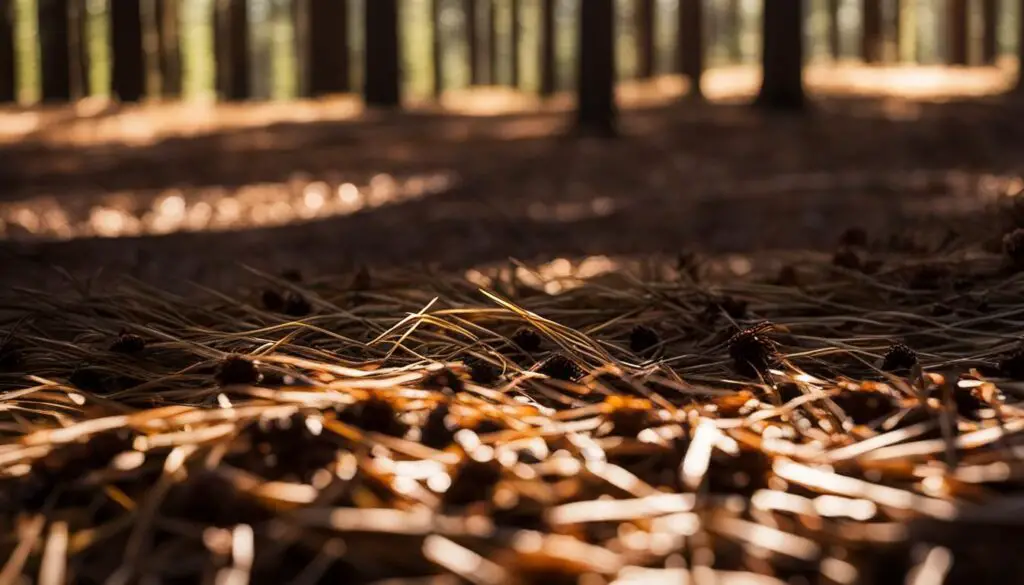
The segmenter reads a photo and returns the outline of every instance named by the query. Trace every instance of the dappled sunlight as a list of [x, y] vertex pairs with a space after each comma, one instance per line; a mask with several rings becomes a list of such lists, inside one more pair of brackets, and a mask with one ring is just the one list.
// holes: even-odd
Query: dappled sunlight
[[[0, 145], [28, 140], [51, 144], [86, 146], [108, 144], [148, 145], [172, 137], [192, 137], [233, 130], [265, 128], [274, 124], [364, 120], [367, 114], [357, 96], [283, 102], [249, 102], [241, 104], [203, 102], [153, 102], [138, 106], [119, 106], [95, 97], [70, 107], [39, 107], [28, 110], [0, 108]], [[885, 105], [893, 111], [893, 117], [913, 117], [913, 100], [929, 101], [999, 94], [1009, 89], [1016, 74], [1013, 67], [872, 66], [849, 64], [813, 63], [806, 68], [805, 77], [809, 92], [833, 96], [888, 96], [899, 100]], [[561, 92], [545, 100], [536, 95], [501, 87], [479, 87], [447, 91], [438, 102], [421, 98], [407, 100], [405, 113], [373, 112], [375, 118], [408, 116], [408, 112], [483, 118], [511, 114], [530, 114], [522, 120], [508, 121], [509, 126], [494, 130], [497, 136], [537, 136], [559, 127], [537, 114], [568, 113], [575, 106], [572, 93]], [[623, 109], [663, 106], [677, 101], [690, 90], [688, 82], [677, 76], [662, 76], [649, 80], [620, 82], [616, 93]], [[759, 66], [734, 66], [709, 69], [701, 84], [708, 100], [728, 102], [748, 98], [756, 93], [760, 79]], [[459, 137], [459, 126], [446, 133], [451, 140]]]
[[168, 234], [180, 232], [218, 232], [287, 225], [355, 213], [364, 210], [418, 199], [450, 189], [457, 181], [457, 176], [449, 171], [403, 177], [379, 174], [360, 186], [350, 182], [330, 183], [297, 176], [290, 183], [267, 183], [248, 185], [233, 191], [223, 188], [206, 188], [189, 191], [174, 189], [140, 198], [128, 193], [114, 193], [93, 201], [76, 199], [73, 194], [63, 194], [60, 198], [47, 196], [0, 204], [0, 238], [18, 240], [64, 240], [82, 237], [108, 238]]

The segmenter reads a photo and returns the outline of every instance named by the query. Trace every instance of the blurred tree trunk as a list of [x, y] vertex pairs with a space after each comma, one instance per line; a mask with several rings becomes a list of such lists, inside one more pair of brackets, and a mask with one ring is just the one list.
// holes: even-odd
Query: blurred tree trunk
[[330, 94], [351, 92], [349, 52], [349, 5], [348, 0], [308, 0], [307, 20], [306, 27], [308, 38], [303, 40], [305, 49], [301, 54], [308, 67], [308, 93], [312, 96], [320, 96]]
[[510, 85], [514, 88], [518, 88], [520, 84], [520, 57], [519, 53], [520, 49], [521, 21], [521, 5], [520, 0], [511, 0], [510, 9], [510, 56], [511, 60], [510, 67], [511, 72]]
[[500, 62], [498, 46], [498, 28], [497, 24], [498, 16], [498, 6], [496, 0], [489, 0], [487, 3], [487, 42], [488, 74], [488, 81], [489, 85], [495, 86], [499, 85], [499, 74]]
[[69, 36], [69, 0], [39, 0], [37, 7], [41, 81], [43, 102], [65, 102], [71, 99], [71, 63], [70, 56], [71, 48]]
[[701, 83], [704, 67], [703, 6], [703, 0], [681, 0], [678, 12], [679, 23], [678, 28], [679, 35], [678, 44], [678, 58], [680, 72], [690, 81], [690, 90], [688, 94], [691, 97], [703, 97]]
[[478, 22], [477, 11], [477, 0], [463, 0], [467, 45], [467, 50], [469, 63], [470, 81], [470, 85], [481, 85], [479, 54]]
[[214, 9], [214, 23], [215, 71], [217, 92], [221, 99], [231, 101], [245, 100], [250, 97], [250, 75], [248, 15], [248, 0], [217, 0]]
[[947, 4], [949, 11], [947, 18], [948, 50], [947, 63], [951, 65], [968, 65], [968, 20], [969, 16], [968, 5], [968, 0], [948, 0]]
[[182, 73], [179, 24], [181, 4], [178, 0], [156, 0], [156, 19], [159, 41], [159, 64], [162, 96], [166, 98], [177, 98], [181, 96], [182, 88]]
[[430, 7], [432, 34], [432, 57], [431, 57], [433, 68], [433, 93], [435, 97], [439, 97], [443, 94], [444, 88], [444, 62], [442, 16], [442, 0], [430, 0]]
[[577, 129], [582, 134], [609, 137], [616, 135], [617, 117], [615, 94], [616, 65], [615, 60], [615, 0], [586, 0], [580, 4], [580, 28], [578, 63], [579, 69], [577, 89]]
[[827, 13], [829, 25], [828, 30], [828, 41], [830, 54], [834, 62], [841, 58], [841, 30], [839, 16], [840, 4], [840, 0], [828, 0], [827, 5]]
[[7, 103], [16, 101], [16, 92], [15, 81], [16, 75], [13, 40], [14, 36], [13, 16], [15, 0], [0, 0], [0, 103]]
[[654, 23], [656, 7], [655, 0], [635, 0], [635, 19], [637, 50], [637, 67], [636, 76], [640, 79], [648, 79], [653, 77], [655, 68], [655, 40]]
[[902, 22], [901, 18], [902, 10], [902, 0], [892, 0], [891, 5], [890, 12], [887, 19], [889, 23], [889, 28], [892, 34], [892, 48], [893, 62], [897, 63], [901, 63], [900, 51], [902, 36]]
[[727, 53], [731, 62], [740, 64], [743, 60], [742, 43], [743, 36], [740, 0], [730, 0], [726, 6], [726, 20], [725, 33], [727, 36]]
[[549, 96], [554, 93], [556, 86], [556, 60], [555, 55], [556, 39], [555, 16], [556, 0], [540, 0], [540, 87], [539, 91], [542, 96]]
[[802, 34], [804, 21], [803, 2], [797, 1], [777, 1], [766, 4], [763, 16], [762, 54], [763, 64], [763, 79], [759, 93], [754, 103], [759, 107], [778, 110], [801, 110], [806, 103], [803, 82], [803, 54], [804, 34]]
[[[1024, 42], [1018, 42], [1018, 78], [1016, 88], [1017, 94], [1024, 94]], [[1018, 25], [1018, 38], [1024, 40], [1024, 17], [1018, 17], [1017, 23]], [[1024, 0], [1020, 0], [1018, 15], [1024, 15]]]
[[139, 0], [111, 0], [110, 7], [111, 55], [112, 60], [111, 77], [112, 92], [121, 102], [136, 102], [141, 100], [145, 91], [145, 76], [146, 72], [142, 30], [142, 14]]
[[87, 10], [87, 0], [72, 0], [69, 7], [69, 37], [71, 68], [71, 92], [73, 99], [81, 99], [90, 95], [90, 77], [89, 72], [90, 66], [87, 36], [88, 15]]
[[994, 65], [998, 57], [998, 36], [999, 4], [998, 0], [982, 0], [983, 29], [981, 59], [983, 65]]
[[863, 62], [871, 64], [881, 63], [883, 54], [884, 42], [882, 21], [883, 17], [881, 0], [862, 0], [862, 44], [861, 51]]
[[365, 75], [364, 100], [368, 106], [397, 107], [401, 102], [400, 79], [401, 75], [398, 22], [399, 18], [398, 0], [373, 0], [365, 4]]

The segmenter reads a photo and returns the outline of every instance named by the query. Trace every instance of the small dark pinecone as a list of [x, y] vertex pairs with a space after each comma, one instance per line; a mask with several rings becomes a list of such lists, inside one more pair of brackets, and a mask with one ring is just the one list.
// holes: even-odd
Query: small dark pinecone
[[284, 305], [282, 311], [286, 315], [294, 317], [304, 317], [309, 315], [312, 311], [312, 307], [309, 301], [303, 296], [294, 292], [289, 292], [284, 299]]
[[636, 354], [645, 357], [649, 357], [660, 342], [659, 334], [649, 327], [642, 325], [637, 325], [630, 331], [629, 338], [629, 346], [631, 351]]
[[146, 346], [146, 342], [144, 338], [136, 334], [125, 332], [121, 332], [111, 345], [110, 350], [117, 353], [130, 354], [136, 354], [142, 352]]
[[515, 332], [511, 338], [512, 342], [523, 351], [529, 353], [533, 353], [539, 350], [542, 343], [542, 339], [538, 333], [532, 329], [527, 327], [522, 327]]
[[800, 285], [800, 277], [796, 268], [791, 265], [785, 265], [780, 270], [775, 282], [778, 286], [797, 287]]
[[834, 253], [832, 262], [834, 266], [854, 271], [861, 271], [864, 265], [864, 262], [860, 254], [856, 251], [849, 247], [842, 247]]
[[495, 383], [500, 379], [501, 373], [499, 368], [487, 361], [476, 357], [470, 357], [463, 361], [465, 365], [468, 369], [470, 377], [475, 383], [482, 385], [491, 385]]
[[443, 449], [453, 443], [455, 434], [458, 429], [450, 415], [450, 408], [448, 404], [442, 402], [429, 412], [420, 430], [420, 441], [423, 445], [436, 449]]
[[772, 324], [765, 322], [738, 332], [731, 337], [728, 342], [728, 350], [737, 372], [742, 375], [756, 378], [760, 374], [764, 374], [766, 370], [778, 363], [780, 359], [775, 341], [767, 336], [773, 329]]
[[1015, 380], [1024, 380], [1024, 344], [1022, 344], [1012, 350], [1000, 359], [997, 366], [1001, 376]]
[[899, 408], [894, 398], [884, 393], [872, 391], [864, 391], [844, 390], [831, 398], [856, 425], [863, 425], [893, 413]]
[[909, 371], [918, 361], [916, 352], [908, 346], [902, 343], [897, 342], [890, 345], [885, 354], [881, 368], [884, 371], [892, 373], [904, 373]]
[[462, 379], [454, 372], [448, 368], [443, 368], [429, 374], [422, 380], [421, 385], [426, 389], [440, 391], [449, 394], [455, 394], [463, 391], [464, 387]]
[[453, 473], [452, 483], [442, 499], [447, 506], [461, 506], [490, 500], [494, 488], [502, 476], [502, 469], [500, 464], [494, 459], [482, 462], [466, 457]]
[[219, 386], [242, 385], [254, 385], [259, 383], [263, 377], [256, 362], [244, 356], [238, 355], [229, 355], [222, 360], [218, 367], [215, 378]]
[[283, 311], [285, 303], [284, 297], [278, 292], [272, 289], [264, 289], [261, 294], [261, 302], [264, 308], [270, 311], [279, 313]]
[[865, 229], [858, 227], [849, 227], [840, 235], [838, 244], [841, 246], [866, 247], [868, 243], [868, 235]]
[[391, 402], [378, 396], [372, 396], [347, 407], [339, 413], [338, 418], [341, 422], [355, 426], [366, 431], [376, 432], [396, 437], [400, 437], [405, 434], [407, 427], [399, 418], [398, 413]]
[[1024, 268], [1024, 228], [1019, 228], [1004, 236], [1003, 241], [1003, 251], [1016, 268]]
[[571, 359], [561, 354], [555, 354], [547, 359], [537, 371], [551, 378], [566, 381], [574, 382], [580, 379], [584, 375], [584, 371]]

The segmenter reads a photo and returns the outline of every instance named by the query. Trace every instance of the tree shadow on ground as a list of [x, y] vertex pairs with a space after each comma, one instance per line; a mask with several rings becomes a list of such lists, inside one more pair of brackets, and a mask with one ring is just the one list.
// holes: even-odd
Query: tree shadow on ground
[[[187, 139], [175, 138], [147, 147], [105, 147], [97, 151], [58, 150], [42, 153], [26, 148], [7, 159], [8, 199], [36, 192], [131, 191], [144, 198], [169, 187], [214, 186], [229, 190], [256, 183], [280, 183], [283, 190], [299, 171], [314, 179], [340, 181], [386, 173], [397, 175], [443, 170], [457, 173], [462, 182], [451, 191], [353, 214], [286, 226], [217, 233], [195, 233], [113, 240], [77, 240], [67, 243], [5, 244], [4, 282], [19, 280], [51, 263], [80, 274], [102, 266], [149, 280], [218, 282], [237, 261], [271, 270], [292, 266], [315, 272], [343, 270], [357, 263], [409, 265], [431, 262], [458, 269], [513, 257], [532, 259], [591, 254], [644, 254], [692, 249], [734, 252], [782, 248], [828, 249], [846, 226], [861, 225], [880, 235], [928, 222], [940, 229], [980, 215], [988, 194], [983, 179], [990, 174], [1015, 176], [1021, 172], [1024, 126], [1016, 104], [1000, 97], [939, 103], [856, 97], [818, 98], [814, 112], [804, 117], [766, 115], [741, 105], [678, 105], [627, 111], [623, 116], [625, 138], [609, 142], [561, 139], [564, 118], [552, 113], [477, 118], [399, 113], [374, 121], [281, 124]], [[61, 162], [68, 157], [86, 160], [78, 167]], [[39, 173], [48, 163], [58, 168], [51, 173]]]

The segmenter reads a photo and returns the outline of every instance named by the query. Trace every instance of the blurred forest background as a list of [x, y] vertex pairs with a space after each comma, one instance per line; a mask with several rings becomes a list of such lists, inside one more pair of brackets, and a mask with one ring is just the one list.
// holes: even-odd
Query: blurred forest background
[[[247, 40], [251, 72], [250, 97], [258, 99], [291, 99], [303, 94], [304, 77], [299, 50], [296, 10], [301, 10], [299, 0], [249, 0], [247, 7], [250, 28]], [[938, 64], [945, 61], [950, 0], [879, 1], [884, 22], [899, 23], [898, 27], [885, 27], [882, 60], [892, 63]], [[762, 0], [705, 0], [704, 25], [706, 67], [759, 63]], [[214, 0], [178, 0], [183, 97], [194, 101], [215, 97], [214, 34]], [[834, 18], [838, 25], [838, 52], [841, 59], [860, 60], [864, 2], [860, 0], [805, 0], [805, 55], [809, 63], [831, 60], [830, 27]], [[407, 98], [425, 97], [433, 94], [432, 0], [403, 0], [399, 3], [403, 70], [403, 93]], [[111, 84], [110, 11], [112, 0], [84, 0], [83, 49], [73, 58], [84, 65], [79, 81], [72, 80], [73, 95], [108, 97]], [[38, 9], [50, 0], [6, 0], [13, 4], [18, 97], [20, 104], [33, 104], [41, 98], [40, 35]], [[464, 0], [439, 0], [443, 87], [454, 90], [470, 85], [467, 22]], [[494, 22], [495, 41], [479, 36], [481, 61], [496, 64], [496, 71], [482, 73], [485, 84], [507, 84], [512, 78], [512, 1], [495, 0], [476, 12], [477, 28], [486, 29]], [[518, 87], [533, 92], [540, 86], [539, 60], [541, 0], [519, 0]], [[555, 0], [557, 89], [570, 89], [574, 85], [579, 0]], [[620, 79], [642, 77], [636, 0], [617, 0], [617, 73]], [[676, 35], [674, 28], [680, 0], [656, 0], [654, 74], [671, 72]], [[160, 95], [158, 0], [139, 0], [144, 24], [147, 95]], [[348, 0], [348, 29], [351, 87], [360, 88], [363, 76], [363, 12], [366, 0]], [[997, 31], [997, 50], [1000, 55], [1016, 53], [1020, 2], [1002, 2]], [[982, 2], [968, 2], [970, 47], [978, 47], [984, 30]], [[981, 63], [980, 49], [970, 56], [971, 63]]]

